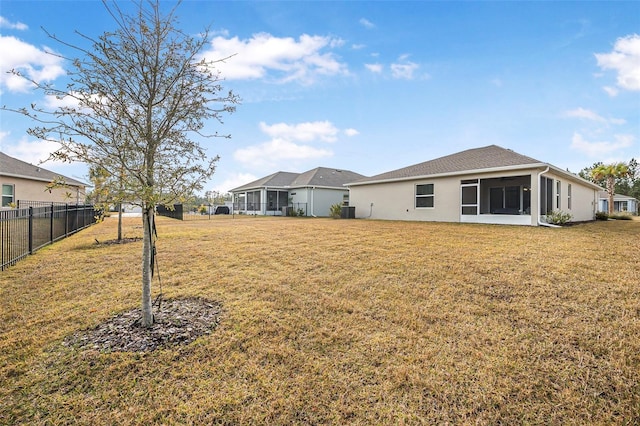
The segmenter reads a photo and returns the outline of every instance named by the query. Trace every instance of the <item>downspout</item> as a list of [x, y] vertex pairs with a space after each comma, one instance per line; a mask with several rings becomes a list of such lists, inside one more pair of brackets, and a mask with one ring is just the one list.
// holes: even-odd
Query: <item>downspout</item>
[[[539, 209], [541, 202], [541, 192], [539, 187], [538, 190], [538, 198], [539, 198], [538, 202], [538, 207], [537, 222], [539, 226], [544, 226], [554, 228], [560, 228], [560, 226], [541, 221], [541, 217]], [[537, 182], [538, 188], [540, 185], [540, 177], [544, 174], [548, 172], [550, 168], [548, 165], [545, 170], [538, 173], [537, 178]]]
[[310, 195], [310, 216], [314, 217], [315, 218], [318, 216], [314, 215], [314, 205], [313, 201], [314, 197], [314, 191], [315, 187], [311, 187], [310, 190], [311, 190]]

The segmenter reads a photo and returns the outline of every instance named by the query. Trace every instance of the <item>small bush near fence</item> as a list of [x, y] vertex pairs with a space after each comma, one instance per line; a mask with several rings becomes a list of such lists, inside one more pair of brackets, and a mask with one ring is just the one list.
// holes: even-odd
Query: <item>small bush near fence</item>
[[70, 235], [96, 222], [99, 215], [93, 205], [79, 205], [51, 204], [47, 206], [22, 208], [0, 211], [0, 239], [1, 243], [0, 256], [0, 270], [4, 270], [18, 261], [46, 245]]

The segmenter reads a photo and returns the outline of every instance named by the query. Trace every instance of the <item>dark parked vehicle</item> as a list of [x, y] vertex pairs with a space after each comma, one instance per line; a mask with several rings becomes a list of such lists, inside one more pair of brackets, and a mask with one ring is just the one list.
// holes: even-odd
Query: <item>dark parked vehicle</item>
[[214, 215], [225, 214], [230, 214], [230, 210], [228, 206], [216, 206], [214, 213]]

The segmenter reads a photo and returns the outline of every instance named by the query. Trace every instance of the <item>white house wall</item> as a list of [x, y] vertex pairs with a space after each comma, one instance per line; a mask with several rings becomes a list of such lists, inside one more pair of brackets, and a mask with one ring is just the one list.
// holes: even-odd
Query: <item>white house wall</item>
[[289, 195], [291, 199], [291, 201], [294, 205], [300, 203], [308, 203], [309, 201], [309, 189], [307, 188], [297, 188], [289, 190]]
[[60, 187], [52, 188], [50, 192], [46, 187], [48, 182], [7, 176], [0, 176], [0, 184], [14, 185], [14, 202], [19, 200], [24, 201], [55, 202], [73, 204], [83, 204], [85, 201], [85, 188], [73, 186], [67, 187]]
[[[412, 181], [392, 182], [380, 184], [362, 185], [350, 187], [350, 206], [355, 207], [355, 218], [365, 218], [393, 220], [459, 222], [460, 200], [460, 177], [455, 178], [424, 179]], [[434, 183], [434, 208], [415, 208], [415, 186], [421, 184], [429, 184]]]
[[[389, 220], [434, 221], [447, 222], [468, 222], [531, 225], [537, 225], [540, 210], [539, 195], [539, 174], [543, 169], [536, 168], [489, 173], [436, 178], [353, 186], [350, 187], [350, 206], [355, 207], [356, 218], [365, 218]], [[531, 175], [531, 215], [482, 215], [461, 217], [461, 179], [485, 179]], [[543, 176], [554, 179], [554, 211], [556, 206], [556, 180], [561, 182], [560, 210], [571, 213], [574, 221], [588, 221], [594, 219], [597, 191], [591, 187], [585, 185], [576, 180], [570, 180], [567, 176], [547, 172]], [[434, 208], [415, 208], [415, 185], [434, 183]], [[568, 210], [568, 184], [572, 184], [572, 208]]]
[[343, 196], [349, 193], [347, 189], [341, 190], [337, 189], [315, 188], [311, 189], [312, 195], [312, 200], [309, 206], [309, 215], [313, 216], [326, 217], [330, 216], [330, 209], [332, 205], [337, 204], [342, 205], [343, 200]]
[[307, 188], [299, 188], [291, 189], [289, 193], [294, 207], [298, 203], [306, 203], [307, 209], [307, 215], [311, 216], [328, 217], [330, 214], [330, 209], [331, 205], [339, 203], [342, 204], [344, 194], [348, 195], [349, 191], [346, 189], [317, 188], [305, 187]]
[[[554, 201], [553, 210], [558, 210], [572, 215], [572, 221], [576, 222], [589, 221], [594, 220], [597, 207], [598, 195], [598, 191], [573, 180], [569, 180], [566, 176], [555, 173], [549, 172], [542, 175], [554, 179]], [[560, 205], [556, 205], [557, 197], [557, 181], [561, 181], [560, 190]], [[571, 183], [571, 209], [569, 206], [568, 187]]]

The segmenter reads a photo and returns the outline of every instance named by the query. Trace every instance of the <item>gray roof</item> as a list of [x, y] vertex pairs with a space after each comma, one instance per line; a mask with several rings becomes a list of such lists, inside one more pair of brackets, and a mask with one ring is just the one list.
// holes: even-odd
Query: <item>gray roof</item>
[[[638, 200], [631, 196], [626, 196], [628, 195], [614, 193], [614, 200], [634, 200], [638, 201]], [[598, 193], [600, 199], [607, 199], [608, 201], [609, 196], [607, 191], [599, 191], [599, 195]]]
[[363, 179], [363, 175], [347, 170], [342, 170], [333, 168], [319, 167], [300, 174], [280, 171], [236, 188], [232, 189], [231, 192], [236, 192], [250, 189], [265, 188], [265, 187], [286, 189], [313, 186], [335, 188], [339, 188], [343, 189], [345, 184], [356, 180]]
[[231, 190], [232, 192], [250, 189], [265, 187], [283, 187], [291, 185], [289, 184], [300, 174], [288, 172], [284, 172], [280, 171], [254, 181]]
[[471, 149], [424, 162], [359, 180], [351, 183], [356, 184], [392, 180], [399, 180], [416, 177], [472, 171], [504, 167], [528, 165], [539, 166], [546, 163], [495, 145]]
[[86, 184], [77, 180], [61, 175], [12, 157], [0, 152], [0, 175], [1, 175], [34, 180], [46, 182], [50, 182], [59, 177], [63, 178], [66, 184], [73, 186], [86, 186]]
[[344, 184], [364, 178], [365, 176], [348, 170], [344, 170], [321, 167], [319, 167], [300, 174], [289, 186], [296, 187], [311, 186], [334, 187], [338, 187], [343, 188]]

